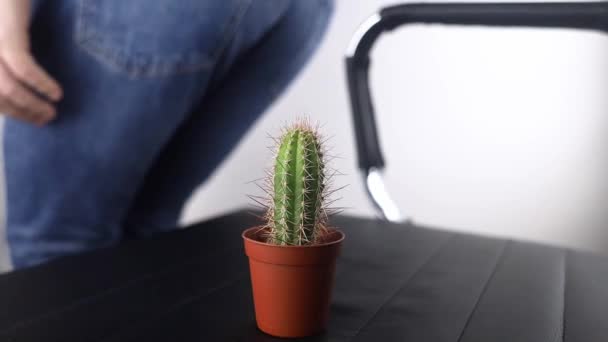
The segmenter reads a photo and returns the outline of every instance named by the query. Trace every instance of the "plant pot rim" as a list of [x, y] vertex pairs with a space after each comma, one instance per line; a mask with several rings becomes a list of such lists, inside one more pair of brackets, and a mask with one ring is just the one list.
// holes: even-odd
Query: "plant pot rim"
[[258, 235], [254, 233], [252, 237], [252, 232], [268, 229], [263, 227], [258, 226], [254, 226], [245, 230], [241, 235], [243, 239], [249, 242], [260, 246], [276, 248], [287, 249], [307, 249], [325, 247], [341, 243], [345, 238], [345, 234], [341, 230], [334, 228], [328, 229], [327, 235], [336, 235], [336, 237], [327, 242], [320, 243], [307, 245], [278, 245], [269, 243], [253, 238]]

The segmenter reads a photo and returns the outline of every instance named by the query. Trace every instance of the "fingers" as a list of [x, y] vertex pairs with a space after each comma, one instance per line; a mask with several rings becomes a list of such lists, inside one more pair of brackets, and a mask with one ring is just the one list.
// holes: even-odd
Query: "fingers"
[[55, 117], [56, 113], [54, 108], [50, 103], [35, 95], [28, 89], [17, 79], [13, 75], [3, 63], [0, 63], [0, 105], [4, 105], [5, 108], [0, 108], [7, 114], [20, 119], [41, 125], [47, 123]]
[[17, 79], [51, 100], [56, 101], [60, 100], [62, 96], [62, 90], [58, 83], [53, 79], [41, 68], [27, 51], [17, 50], [13, 50], [8, 52], [3, 53], [1, 57], [5, 65], [13, 76]]
[[38, 125], [43, 125], [45, 122], [42, 117], [31, 112], [27, 112], [19, 109], [8, 101], [0, 100], [0, 113], [2, 113], [19, 119], [24, 121]]
[[30, 18], [31, 9], [29, 0], [4, 1], [0, 0], [1, 5], [0, 16], [0, 111], [16, 118], [41, 125], [47, 123], [55, 117], [56, 113], [53, 103], [62, 98], [62, 90], [59, 84], [48, 75], [36, 62], [30, 53], [29, 44], [28, 26]]

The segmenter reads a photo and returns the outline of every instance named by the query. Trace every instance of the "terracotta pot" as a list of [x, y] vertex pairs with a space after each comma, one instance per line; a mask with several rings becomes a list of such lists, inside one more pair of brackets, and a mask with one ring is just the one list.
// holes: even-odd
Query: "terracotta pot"
[[329, 308], [334, 279], [336, 259], [345, 236], [340, 230], [330, 230], [321, 243], [307, 246], [281, 246], [265, 243], [261, 228], [253, 227], [242, 233], [245, 249], [249, 261], [257, 326], [263, 331], [276, 337], [304, 337], [322, 332], [326, 327], [329, 314]]

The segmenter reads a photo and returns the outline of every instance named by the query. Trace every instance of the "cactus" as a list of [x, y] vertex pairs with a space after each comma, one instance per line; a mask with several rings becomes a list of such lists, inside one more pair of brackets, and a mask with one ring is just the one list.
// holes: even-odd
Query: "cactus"
[[278, 146], [277, 153], [271, 177], [271, 198], [267, 216], [268, 242], [279, 245], [305, 245], [315, 243], [325, 233], [327, 216], [324, 200], [326, 192], [326, 178], [322, 144], [316, 129], [312, 128], [308, 121], [303, 120], [286, 129], [277, 142]]

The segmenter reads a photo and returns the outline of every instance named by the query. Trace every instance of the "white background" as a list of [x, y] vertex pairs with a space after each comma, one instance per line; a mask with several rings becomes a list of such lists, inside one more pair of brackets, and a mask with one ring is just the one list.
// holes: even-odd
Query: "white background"
[[[400, 208], [417, 222], [451, 229], [532, 240], [608, 253], [607, 209], [608, 189], [608, 96], [608, 38], [598, 33], [562, 30], [461, 28], [455, 27], [414, 25], [383, 36], [373, 51], [372, 86], [387, 163], [386, 178], [388, 186]], [[337, 179], [337, 184], [350, 184], [341, 193], [342, 200], [336, 205], [349, 207], [347, 214], [373, 217], [373, 211], [364, 193], [360, 174], [356, 168], [352, 128], [343, 70], [344, 51], [354, 30], [370, 14], [393, 1], [356, 1], [338, 0], [334, 19], [319, 52], [296, 81], [255, 126], [210, 180], [199, 189], [188, 204], [182, 222], [188, 223], [251, 204], [246, 195], [259, 193], [249, 181], [259, 178], [270, 161], [267, 133], [276, 134], [282, 124], [304, 113], [323, 123], [323, 131], [332, 137], [330, 143], [333, 153], [341, 156], [332, 163], [346, 175]]]

